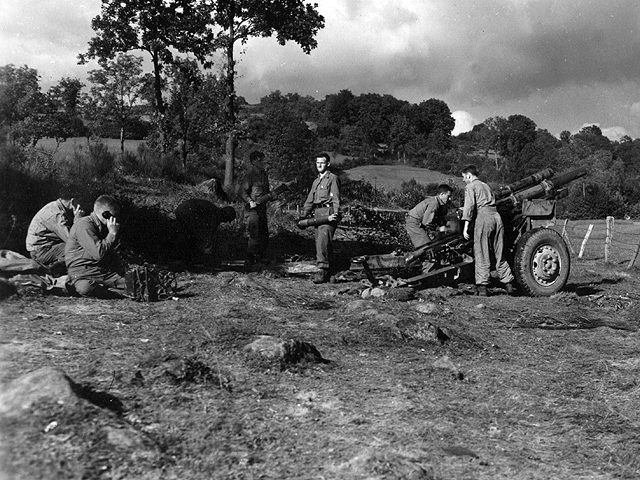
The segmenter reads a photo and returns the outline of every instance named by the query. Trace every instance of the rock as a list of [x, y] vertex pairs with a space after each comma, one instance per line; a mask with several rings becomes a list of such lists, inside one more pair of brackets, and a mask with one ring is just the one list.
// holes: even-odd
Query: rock
[[63, 371], [52, 367], [43, 367], [16, 379], [7, 386], [0, 395], [0, 414], [8, 416], [18, 416], [23, 411], [42, 401], [52, 401], [62, 404], [75, 405], [78, 401], [78, 397], [75, 392], [77, 387]]
[[354, 300], [346, 305], [344, 310], [348, 313], [355, 312], [353, 311], [363, 310], [367, 308], [370, 304], [370, 303], [364, 300]]
[[387, 291], [387, 297], [394, 300], [399, 301], [409, 301], [414, 299], [416, 295], [416, 290], [412, 288], [408, 287], [401, 287], [397, 288], [392, 288]]
[[437, 310], [437, 306], [433, 303], [427, 302], [423, 302], [425, 303], [420, 303], [415, 306], [414, 309], [419, 312], [425, 314], [433, 314]]
[[271, 336], [264, 335], [244, 347], [245, 351], [257, 354], [271, 360], [279, 360], [285, 363], [291, 364], [298, 363], [303, 361], [315, 363], [328, 363], [328, 360], [324, 359], [315, 346], [310, 343], [294, 339], [284, 340]]
[[464, 380], [464, 375], [462, 371], [453, 363], [449, 357], [445, 355], [445, 356], [441, 358], [436, 360], [433, 364], [434, 368], [442, 369], [450, 371], [456, 379], [460, 380]]
[[371, 289], [371, 296], [375, 298], [379, 298], [386, 295], [386, 291], [384, 289], [377, 287]]
[[399, 321], [395, 324], [401, 338], [431, 342], [442, 344], [446, 343], [450, 338], [445, 331], [436, 325], [420, 319], [408, 318]]
[[429, 455], [423, 452], [413, 452], [405, 449], [398, 451], [388, 449], [368, 447], [346, 462], [337, 466], [331, 478], [356, 478], [398, 480], [434, 480], [436, 477], [431, 467], [427, 467]]
[[366, 299], [371, 298], [371, 288], [366, 288], [366, 289], [362, 291], [361, 295], [362, 299]]
[[481, 303], [476, 305], [475, 304], [475, 308], [481, 310], [481, 309], [485, 309], [486, 307], [486, 305]]

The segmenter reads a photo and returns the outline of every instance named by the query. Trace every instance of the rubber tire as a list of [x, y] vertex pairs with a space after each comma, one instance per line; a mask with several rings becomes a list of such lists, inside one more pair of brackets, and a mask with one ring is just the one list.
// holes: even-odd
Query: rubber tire
[[[570, 255], [565, 241], [559, 233], [549, 228], [541, 227], [526, 232], [518, 241], [514, 255], [514, 274], [518, 283], [524, 292], [531, 296], [550, 296], [560, 291], [565, 285], [568, 279], [570, 270]], [[536, 274], [536, 255], [541, 255], [541, 249], [547, 249], [554, 261], [557, 271], [553, 272], [547, 280]]]

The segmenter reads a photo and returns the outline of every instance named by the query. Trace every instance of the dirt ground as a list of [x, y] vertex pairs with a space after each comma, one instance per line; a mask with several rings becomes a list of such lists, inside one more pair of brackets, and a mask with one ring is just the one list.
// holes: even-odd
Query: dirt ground
[[[174, 299], [154, 303], [77, 299], [30, 293], [0, 301], [2, 382], [4, 392], [21, 376], [46, 366], [67, 374], [78, 397], [71, 401], [52, 394], [16, 414], [1, 415], [2, 479], [607, 479], [640, 477], [640, 353], [638, 308], [640, 277], [637, 269], [591, 261], [574, 261], [567, 289], [551, 298], [508, 297], [497, 287], [489, 298], [474, 297], [465, 285], [418, 290], [386, 289], [384, 297], [361, 299], [366, 286], [356, 281], [314, 285], [309, 274], [282, 264], [256, 271], [181, 272], [178, 277], [180, 290]], [[270, 360], [243, 349], [262, 334], [314, 345], [326, 362]]]

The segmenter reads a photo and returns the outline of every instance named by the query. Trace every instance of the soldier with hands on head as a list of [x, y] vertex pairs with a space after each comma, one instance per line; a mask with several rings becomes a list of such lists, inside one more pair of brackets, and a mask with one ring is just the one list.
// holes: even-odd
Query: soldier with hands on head
[[494, 194], [489, 186], [478, 179], [478, 171], [475, 166], [469, 165], [462, 170], [462, 177], [466, 185], [462, 218], [464, 222], [463, 235], [466, 240], [470, 240], [469, 226], [471, 222], [475, 220], [475, 224], [473, 233], [474, 249], [475, 277], [477, 293], [482, 296], [487, 296], [487, 288], [489, 281], [491, 266], [491, 256], [494, 255], [496, 271], [508, 294], [514, 294], [513, 281], [514, 277], [508, 263], [504, 257], [504, 229], [501, 217], [496, 208]]
[[303, 207], [302, 218], [306, 218], [312, 214], [316, 217], [327, 216], [327, 223], [315, 226], [315, 236], [317, 265], [320, 271], [313, 281], [318, 284], [328, 282], [330, 278], [330, 270], [333, 252], [332, 242], [339, 218], [340, 198], [340, 182], [338, 177], [329, 171], [330, 163], [330, 157], [326, 152], [316, 155], [316, 167], [319, 174], [313, 183]]
[[60, 198], [47, 204], [38, 211], [31, 221], [26, 238], [26, 249], [30, 254], [31, 258], [50, 270], [54, 274], [62, 274], [66, 271], [65, 260], [65, 244], [69, 236], [70, 227], [85, 214], [81, 206], [74, 198]]
[[103, 298], [122, 298], [125, 288], [124, 270], [116, 249], [119, 242], [120, 230], [120, 208], [117, 202], [109, 195], [101, 195], [96, 199], [92, 213], [76, 222], [70, 230], [69, 238], [66, 244], [65, 256], [68, 273], [67, 285], [70, 290], [81, 296]]

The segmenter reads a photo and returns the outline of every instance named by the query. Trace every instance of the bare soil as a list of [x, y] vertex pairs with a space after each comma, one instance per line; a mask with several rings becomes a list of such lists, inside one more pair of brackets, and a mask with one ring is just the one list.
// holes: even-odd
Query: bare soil
[[[366, 286], [358, 281], [313, 285], [310, 273], [292, 273], [292, 265], [280, 264], [249, 273], [235, 269], [179, 273], [180, 290], [174, 299], [155, 303], [77, 299], [26, 292], [0, 302], [2, 371], [3, 388], [26, 373], [48, 365], [62, 370], [84, 391], [83, 400], [74, 406], [52, 400], [34, 404], [20, 415], [1, 418], [2, 479], [551, 479], [640, 478], [640, 354], [638, 309], [640, 278], [636, 269], [624, 270], [624, 264], [574, 260], [567, 289], [551, 298], [508, 297], [497, 287], [487, 299], [470, 295], [467, 286], [433, 288], [397, 295], [398, 288], [379, 298], [361, 300], [360, 293]], [[243, 351], [260, 334], [312, 343], [328, 363], [270, 361]], [[420, 325], [435, 335], [409, 335], [404, 325]]]

